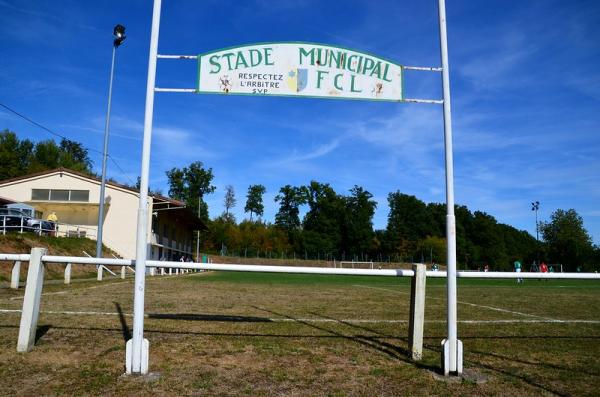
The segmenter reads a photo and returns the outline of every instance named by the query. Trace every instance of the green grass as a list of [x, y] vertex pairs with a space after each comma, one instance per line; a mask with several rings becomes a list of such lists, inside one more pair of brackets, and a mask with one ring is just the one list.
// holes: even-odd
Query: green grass
[[185, 280], [194, 283], [220, 283], [243, 284], [253, 285], [257, 284], [262, 285], [266, 284], [275, 285], [301, 285], [305, 286], [316, 285], [324, 286], [329, 285], [341, 285], [358, 284], [381, 285], [395, 284], [402, 285], [410, 285], [410, 279], [406, 277], [389, 277], [351, 276], [304, 274], [259, 273], [255, 272], [209, 272], [206, 277], [198, 278], [189, 278]]

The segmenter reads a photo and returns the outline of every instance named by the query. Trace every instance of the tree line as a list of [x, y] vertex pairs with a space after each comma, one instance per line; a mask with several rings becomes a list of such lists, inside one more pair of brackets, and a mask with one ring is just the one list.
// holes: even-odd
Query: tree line
[[0, 180], [17, 177], [56, 168], [62, 167], [92, 175], [92, 162], [89, 157], [87, 149], [80, 143], [64, 138], [58, 144], [52, 139], [45, 140], [35, 143], [28, 139], [20, 140], [14, 132], [5, 129], [0, 134]]
[[[286, 185], [280, 188], [275, 198], [278, 210], [272, 223], [263, 219], [265, 186], [259, 184], [249, 185], [243, 210], [249, 217], [238, 222], [230, 211], [238, 204], [233, 186], [226, 186], [223, 214], [211, 219], [204, 196], [215, 192], [213, 170], [197, 160], [184, 168], [173, 168], [167, 172], [170, 197], [183, 201], [208, 226], [201, 238], [202, 249], [206, 252], [246, 256], [340, 260], [411, 262], [433, 262], [444, 264], [446, 259], [446, 205], [438, 203], [426, 203], [414, 196], [397, 191], [389, 193], [387, 198], [389, 210], [386, 228], [379, 230], [373, 229], [373, 218], [377, 205], [371, 193], [359, 186], [355, 186], [344, 194], [337, 193], [329, 184], [315, 181], [303, 186]], [[494, 270], [510, 270], [512, 261], [519, 260], [527, 264], [544, 261], [563, 265], [564, 271], [596, 270], [600, 260], [600, 248], [594, 245], [583, 224], [583, 220], [574, 209], [556, 210], [547, 222], [540, 222], [539, 229], [542, 239], [540, 243], [527, 232], [499, 222], [492, 216], [480, 211], [471, 212], [466, 206], [457, 205], [455, 209], [457, 240], [457, 258], [460, 268], [477, 269], [487, 264]], [[79, 143], [64, 138], [57, 144], [53, 139], [34, 143], [27, 139], [20, 140], [14, 132], [5, 130], [0, 133], [0, 180], [11, 178], [60, 167], [68, 168], [94, 176], [88, 150]], [[139, 182], [130, 186], [139, 190]]]
[[[186, 202], [207, 225], [208, 230], [201, 239], [202, 249], [207, 252], [244, 256], [338, 260], [410, 262], [432, 262], [446, 264], [446, 204], [426, 203], [414, 196], [397, 191], [387, 194], [389, 211], [386, 229], [373, 229], [373, 218], [377, 205], [371, 193], [356, 185], [345, 194], [338, 194], [329, 184], [313, 181], [304, 186], [286, 185], [280, 188], [274, 200], [279, 206], [273, 223], [263, 220], [265, 186], [258, 184], [248, 186], [244, 210], [250, 217], [238, 222], [231, 212], [238, 202], [232, 186], [225, 186], [224, 212], [213, 219], [209, 218], [205, 196], [217, 190], [212, 184], [213, 170], [199, 161], [181, 169], [174, 168], [167, 172], [170, 196]], [[593, 245], [592, 240], [575, 210], [556, 210], [548, 221], [538, 224], [543, 240], [539, 242], [527, 232], [499, 222], [491, 215], [480, 211], [471, 212], [466, 206], [457, 205], [455, 209], [457, 240], [457, 259], [461, 268], [478, 269], [487, 264], [492, 270], [511, 270], [515, 260], [530, 264], [543, 261], [563, 265], [563, 271], [592, 270], [600, 261], [600, 248]]]

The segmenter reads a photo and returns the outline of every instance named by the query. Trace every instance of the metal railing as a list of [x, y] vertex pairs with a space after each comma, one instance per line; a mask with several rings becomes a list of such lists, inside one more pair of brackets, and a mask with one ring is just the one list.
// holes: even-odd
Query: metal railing
[[96, 238], [97, 228], [78, 225], [74, 225], [60, 222], [47, 221], [35, 219], [35, 225], [29, 225], [26, 220], [26, 218], [21, 217], [18, 224], [10, 224], [7, 222], [7, 218], [14, 218], [17, 216], [11, 215], [0, 215], [0, 234], [6, 235], [6, 233], [15, 232], [21, 233], [30, 232], [40, 235], [46, 235], [70, 237], [86, 237], [94, 239]]

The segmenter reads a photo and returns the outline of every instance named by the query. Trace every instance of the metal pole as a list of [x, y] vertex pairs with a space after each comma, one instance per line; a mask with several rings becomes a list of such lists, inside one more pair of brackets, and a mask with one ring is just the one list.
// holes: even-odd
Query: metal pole
[[134, 308], [132, 343], [131, 373], [142, 373], [147, 372], [148, 368], [142, 368], [142, 354], [144, 314], [145, 274], [147, 251], [148, 203], [148, 187], [150, 160], [151, 138], [152, 130], [157, 54], [160, 20], [161, 0], [154, 0], [149, 57], [144, 126], [139, 205], [138, 212], [137, 231], [135, 277]]
[[449, 76], [445, 0], [439, 0], [439, 17], [440, 45], [442, 69], [443, 103], [446, 181], [447, 221], [446, 232], [447, 238], [447, 330], [448, 356], [446, 362], [448, 362], [448, 368], [444, 368], [445, 373], [450, 372], [454, 373], [462, 371], [457, 365], [458, 361], [457, 347], [458, 343], [457, 332], [457, 296], [456, 273], [456, 232], [454, 208], [453, 158], [452, 141], [451, 108]]
[[[200, 243], [200, 231], [198, 228], [197, 232], [197, 236], [196, 253], [196, 258], [198, 263], [200, 263], [199, 251]], [[202, 197], [200, 196], [199, 196], [198, 209], [198, 213], [197, 215], [200, 220], [201, 205], [201, 201]]]
[[197, 230], [197, 236], [196, 253], [196, 261], [199, 262], [200, 262], [199, 252], [200, 238], [200, 230]]
[[106, 168], [108, 148], [109, 128], [113, 82], [116, 48], [113, 44], [111, 67], [109, 83], [108, 106], [105, 126], [103, 151], [102, 172], [99, 203], [98, 226], [97, 234], [96, 255], [97, 259], [102, 257], [102, 247], [103, 225], [104, 211], [105, 195], [106, 173]]

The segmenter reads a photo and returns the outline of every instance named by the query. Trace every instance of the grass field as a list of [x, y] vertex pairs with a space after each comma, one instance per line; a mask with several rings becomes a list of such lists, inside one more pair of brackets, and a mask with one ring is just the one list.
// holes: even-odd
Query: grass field
[[263, 274], [211, 272], [174, 277], [147, 278], [145, 335], [150, 341], [150, 377], [124, 376], [124, 345], [132, 327], [132, 280], [106, 279], [102, 282], [88, 281], [65, 286], [54, 284], [44, 286], [37, 344], [33, 352], [17, 354], [16, 345], [23, 291], [0, 288], [0, 393], [4, 395], [93, 394], [118, 395], [164, 395], [343, 396], [460, 395], [597, 395], [600, 388], [600, 282], [556, 280], [552, 281], [530, 280], [519, 286], [514, 281], [459, 279], [459, 338], [464, 342], [466, 378], [445, 380], [437, 374], [440, 357], [440, 342], [445, 336], [445, 280], [428, 279], [427, 290], [424, 359], [417, 364], [410, 361], [407, 347], [410, 279], [404, 278]]

